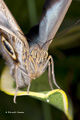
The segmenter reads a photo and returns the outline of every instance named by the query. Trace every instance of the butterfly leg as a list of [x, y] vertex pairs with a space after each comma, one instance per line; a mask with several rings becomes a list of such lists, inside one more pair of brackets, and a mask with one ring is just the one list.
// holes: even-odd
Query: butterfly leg
[[[60, 88], [57, 84], [55, 79], [54, 70], [54, 64], [52, 56], [49, 56], [48, 59], [45, 64], [42, 70], [42, 74], [45, 70], [47, 65], [48, 65], [48, 78], [51, 89], [53, 89], [51, 82], [51, 81], [50, 78], [51, 80], [50, 75], [50, 62], [52, 66], [52, 79], [55, 86], [60, 89]], [[50, 61], [51, 59], [51, 63]]]
[[51, 89], [53, 90], [52, 84], [51, 81], [51, 72], [50, 61], [51, 57], [49, 56], [44, 66], [43, 65], [42, 74], [46, 69], [48, 65], [48, 78], [49, 84]]
[[48, 78], [49, 84], [51, 89], [53, 90], [53, 87], [51, 81], [51, 71], [50, 64], [50, 60], [48, 63]]
[[27, 90], [27, 94], [29, 94], [30, 84], [30, 82], [29, 82]]
[[28, 77], [29, 77], [29, 81], [27, 90], [27, 94], [29, 94], [30, 85], [32, 85], [30, 83], [31, 79], [30, 78], [30, 74], [27, 74], [26, 71], [25, 72], [22, 68], [18, 67], [18, 69], [20, 69], [25, 76]]
[[56, 87], [60, 89], [60, 88], [56, 82], [55, 78], [54, 69], [54, 62], [52, 56], [50, 56], [52, 68], [52, 75], [53, 83], [54, 83]]
[[[31, 86], [31, 81], [30, 72], [28, 73], [29, 79], [27, 91], [27, 94], [29, 94], [30, 84]], [[27, 63], [28, 67], [29, 72], [30, 70], [30, 65], [28, 64]], [[28, 56], [28, 60], [29, 62], [29, 58]]]
[[16, 75], [15, 73], [16, 77], [16, 89], [13, 101], [14, 101], [15, 104], [16, 102], [16, 98], [18, 90], [18, 81], [17, 74], [17, 70], [18, 68], [16, 64]]

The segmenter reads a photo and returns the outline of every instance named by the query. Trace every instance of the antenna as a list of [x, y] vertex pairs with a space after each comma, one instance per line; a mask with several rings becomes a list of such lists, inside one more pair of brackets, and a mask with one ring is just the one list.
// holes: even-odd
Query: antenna
[[75, 22], [77, 23], [75, 23], [66, 29], [62, 32], [53, 38], [56, 38], [61, 36], [70, 30], [71, 30], [71, 28], [78, 24], [79, 22], [80, 24], [80, 19]]
[[38, 45], [40, 48], [40, 45], [36, 42], [35, 41], [30, 39], [24, 35], [24, 34], [17, 30], [18, 32], [30, 41], [32, 41]]
[[75, 23], [68, 28], [62, 32], [60, 33], [56, 36], [50, 39], [43, 44], [42, 47], [42, 49], [44, 45], [49, 42], [55, 38], [57, 38], [61, 36], [70, 30], [71, 30], [71, 28], [79, 23], [80, 23], [80, 19], [75, 22], [77, 23]]

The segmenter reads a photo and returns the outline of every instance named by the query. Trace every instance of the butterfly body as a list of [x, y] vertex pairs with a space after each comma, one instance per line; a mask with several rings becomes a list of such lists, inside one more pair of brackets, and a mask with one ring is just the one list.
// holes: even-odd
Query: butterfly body
[[[37, 46], [38, 47], [34, 47], [34, 49], [30, 49], [30, 58], [29, 56], [30, 60], [29, 58], [31, 64], [31, 68], [33, 71], [35, 77], [34, 78], [38, 77], [47, 69], [45, 68], [44, 67], [48, 57], [48, 52], [46, 50], [42, 49], [41, 49]], [[47, 65], [46, 66], [47, 68]]]

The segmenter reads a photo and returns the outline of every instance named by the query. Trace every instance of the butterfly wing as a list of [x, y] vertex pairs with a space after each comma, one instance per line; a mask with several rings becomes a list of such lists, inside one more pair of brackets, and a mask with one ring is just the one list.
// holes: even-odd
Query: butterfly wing
[[59, 26], [60, 26], [63, 19], [69, 7], [72, 0], [46, 0], [43, 8], [43, 11], [41, 19], [39, 25], [38, 24], [36, 28], [37, 34], [35, 32], [35, 27], [32, 29], [31, 30], [28, 35], [31, 36], [32, 34], [32, 38], [30, 38], [35, 40], [33, 41], [35, 41], [41, 46], [45, 45], [44, 46], [44, 47], [47, 51], [50, 44], [50, 43], [53, 41], [49, 39], [53, 39], [56, 33], [59, 28]]
[[67, 11], [72, 0], [48, 0], [50, 1], [46, 0], [43, 13], [42, 18], [41, 22], [40, 20], [39, 35], [39, 41], [40, 41], [44, 44], [46, 41], [47, 43], [46, 45], [45, 43], [45, 48], [48, 49], [48, 47], [51, 42], [52, 41], [48, 42], [47, 41], [51, 39], [55, 36], [55, 35], [64, 17]]
[[21, 40], [25, 43], [27, 48], [29, 48], [27, 41], [25, 38], [23, 33], [16, 21], [7, 7], [3, 0], [0, 0], [0, 29], [4, 30], [5, 32], [6, 30], [8, 34], [9, 33], [13, 35], [18, 37], [19, 39], [20, 37], [20, 41]]
[[[24, 36], [24, 35], [17, 23], [7, 7], [3, 0], [0, 0], [0, 54], [1, 52], [3, 56], [7, 63], [10, 67], [10, 71], [12, 76], [16, 79], [15, 77], [16, 69], [16, 65], [21, 68], [25, 71], [27, 72], [26, 69], [25, 61], [27, 61], [23, 59], [27, 59], [27, 55], [29, 52], [29, 46], [25, 37]], [[18, 76], [17, 78], [19, 81], [19, 86], [25, 86], [27, 84], [27, 76], [26, 78], [25, 76], [22, 72], [22, 70], [18, 69], [17, 76]], [[23, 80], [23, 76], [24, 76], [25, 78]], [[26, 82], [23, 82], [22, 80], [26, 81]]]
[[[25, 46], [27, 51], [29, 51], [29, 46], [25, 37], [24, 36], [24, 35], [16, 21], [7, 7], [3, 0], [0, 0], [0, 37], [1, 39], [1, 35], [2, 36], [6, 37], [6, 39], [4, 38], [6, 43], [5, 44], [7, 49], [9, 49], [9, 50], [14, 48], [14, 49], [17, 53], [18, 54], [17, 59], [22, 62], [22, 55], [24, 46]], [[7, 58], [6, 60], [10, 62], [12, 60], [8, 60], [9, 58], [9, 57], [7, 53], [3, 48], [3, 44], [2, 43], [0, 38], [0, 51], [2, 53], [3, 57], [7, 57]], [[13, 48], [10, 47], [12, 46]], [[7, 38], [7, 42], [6, 41]]]

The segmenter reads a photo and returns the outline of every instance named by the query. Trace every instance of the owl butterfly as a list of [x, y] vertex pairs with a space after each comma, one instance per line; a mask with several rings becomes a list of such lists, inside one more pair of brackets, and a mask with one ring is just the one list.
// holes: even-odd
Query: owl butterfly
[[[3, 0], [0, 0], [0, 51], [2, 55], [6, 61], [10, 68], [10, 73], [14, 79], [16, 83], [16, 89], [14, 99], [14, 103], [16, 103], [16, 96], [19, 88], [28, 86], [27, 91], [28, 93], [32, 79], [34, 79], [40, 76], [46, 69], [48, 66], [48, 76], [49, 82], [51, 89], [53, 89], [50, 78], [51, 78], [51, 73], [53, 74], [52, 75], [53, 83], [57, 86], [55, 87], [60, 88], [57, 84], [55, 80], [54, 73], [54, 66], [53, 59], [51, 55], [48, 55], [48, 48], [52, 41], [52, 39], [55, 35], [66, 13], [69, 7], [72, 0], [46, 0], [43, 9], [43, 11], [41, 19], [38, 25], [34, 26], [29, 32], [26, 37], [23, 33], [12, 15], [6, 5]], [[32, 41], [28, 41], [27, 38], [28, 36], [31, 40]], [[51, 69], [50, 67], [51, 65]], [[53, 71], [51, 72], [49, 71]]]

